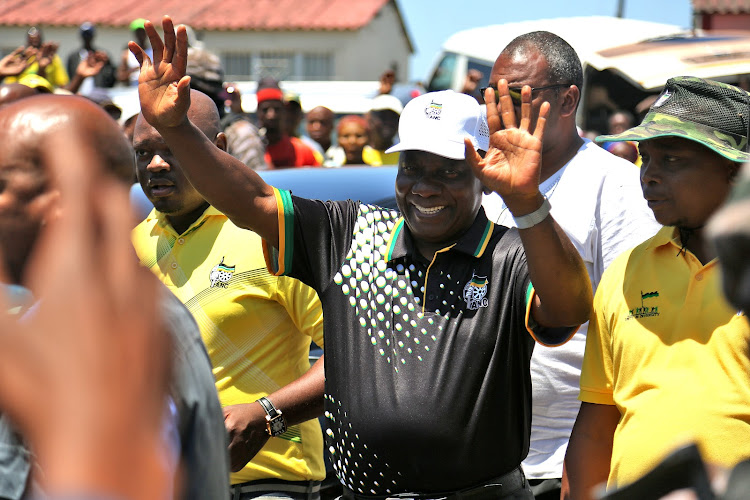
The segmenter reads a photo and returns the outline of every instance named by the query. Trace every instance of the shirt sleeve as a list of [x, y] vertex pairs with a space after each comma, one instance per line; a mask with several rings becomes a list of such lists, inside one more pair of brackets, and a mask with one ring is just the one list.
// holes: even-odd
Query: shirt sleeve
[[580, 387], [579, 400], [589, 403], [614, 405], [613, 392], [613, 381], [612, 328], [607, 302], [613, 292], [612, 283], [618, 280], [612, 278], [616, 269], [609, 269], [604, 275], [594, 299], [594, 305], [588, 328], [586, 339], [586, 344], [580, 380]]
[[337, 202], [312, 200], [292, 196], [290, 192], [274, 188], [278, 208], [279, 240], [278, 250], [264, 240], [263, 248], [267, 266], [270, 273], [277, 276], [285, 275], [299, 279], [319, 293], [323, 292], [331, 282], [351, 247], [354, 228], [356, 223], [359, 203], [350, 200]]

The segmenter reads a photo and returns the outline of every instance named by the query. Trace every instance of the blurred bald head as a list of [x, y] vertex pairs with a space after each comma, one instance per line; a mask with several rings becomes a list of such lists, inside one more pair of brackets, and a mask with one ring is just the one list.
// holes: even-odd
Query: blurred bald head
[[[0, 108], [0, 179], [4, 188], [0, 193], [0, 249], [11, 280], [21, 284], [26, 264], [43, 225], [54, 217], [58, 196], [65, 196], [54, 183], [54, 172], [47, 171], [43, 159], [57, 152], [48, 150], [60, 132], [77, 136], [84, 142], [90, 144], [97, 157], [98, 163], [104, 166], [109, 175], [113, 174], [123, 180], [132, 178], [134, 158], [131, 148], [117, 123], [102, 109], [94, 103], [82, 97], [45, 94], [21, 99]], [[103, 171], [93, 171], [85, 173], [94, 179], [101, 179]]]
[[23, 98], [39, 95], [39, 92], [35, 89], [19, 83], [10, 83], [6, 84], [0, 85], [0, 107], [1, 107]]
[[63, 127], [71, 129], [89, 141], [100, 156], [102, 164], [106, 165], [111, 173], [124, 182], [131, 183], [134, 171], [134, 158], [132, 150], [119, 125], [100, 107], [88, 99], [77, 96], [41, 94], [18, 100], [0, 109], [0, 135], [22, 141], [30, 151], [38, 149], [46, 137]]

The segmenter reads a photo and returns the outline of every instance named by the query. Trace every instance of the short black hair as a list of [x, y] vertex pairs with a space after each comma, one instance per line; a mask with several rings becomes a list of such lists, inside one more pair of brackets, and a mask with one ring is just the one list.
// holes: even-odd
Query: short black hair
[[583, 72], [580, 60], [572, 46], [559, 36], [547, 31], [535, 31], [518, 36], [507, 45], [503, 53], [511, 55], [522, 54], [532, 48], [540, 53], [548, 63], [550, 84], [570, 84], [575, 85], [581, 90], [583, 86]]

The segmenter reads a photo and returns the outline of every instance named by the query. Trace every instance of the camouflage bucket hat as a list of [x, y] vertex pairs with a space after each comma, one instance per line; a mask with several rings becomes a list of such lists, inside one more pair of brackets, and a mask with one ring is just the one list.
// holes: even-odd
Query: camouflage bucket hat
[[744, 162], [750, 160], [750, 153], [746, 152], [748, 141], [748, 122], [750, 118], [750, 94], [735, 86], [694, 77], [677, 77], [668, 80], [662, 93], [652, 106], [640, 125], [619, 134], [598, 136], [596, 142], [639, 141], [661, 137], [675, 136], [695, 141], [709, 148], [724, 157], [736, 162]]

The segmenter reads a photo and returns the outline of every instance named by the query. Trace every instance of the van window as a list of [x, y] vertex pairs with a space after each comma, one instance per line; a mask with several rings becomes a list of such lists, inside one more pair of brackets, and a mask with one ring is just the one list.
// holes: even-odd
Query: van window
[[473, 69], [475, 69], [482, 73], [483, 76], [478, 85], [477, 88], [488, 87], [492, 66], [480, 61], [469, 59], [467, 66], [467, 72]]
[[427, 90], [430, 92], [449, 89], [452, 88], [453, 82], [453, 78], [457, 61], [457, 55], [453, 53], [446, 53], [436, 68], [428, 84]]

